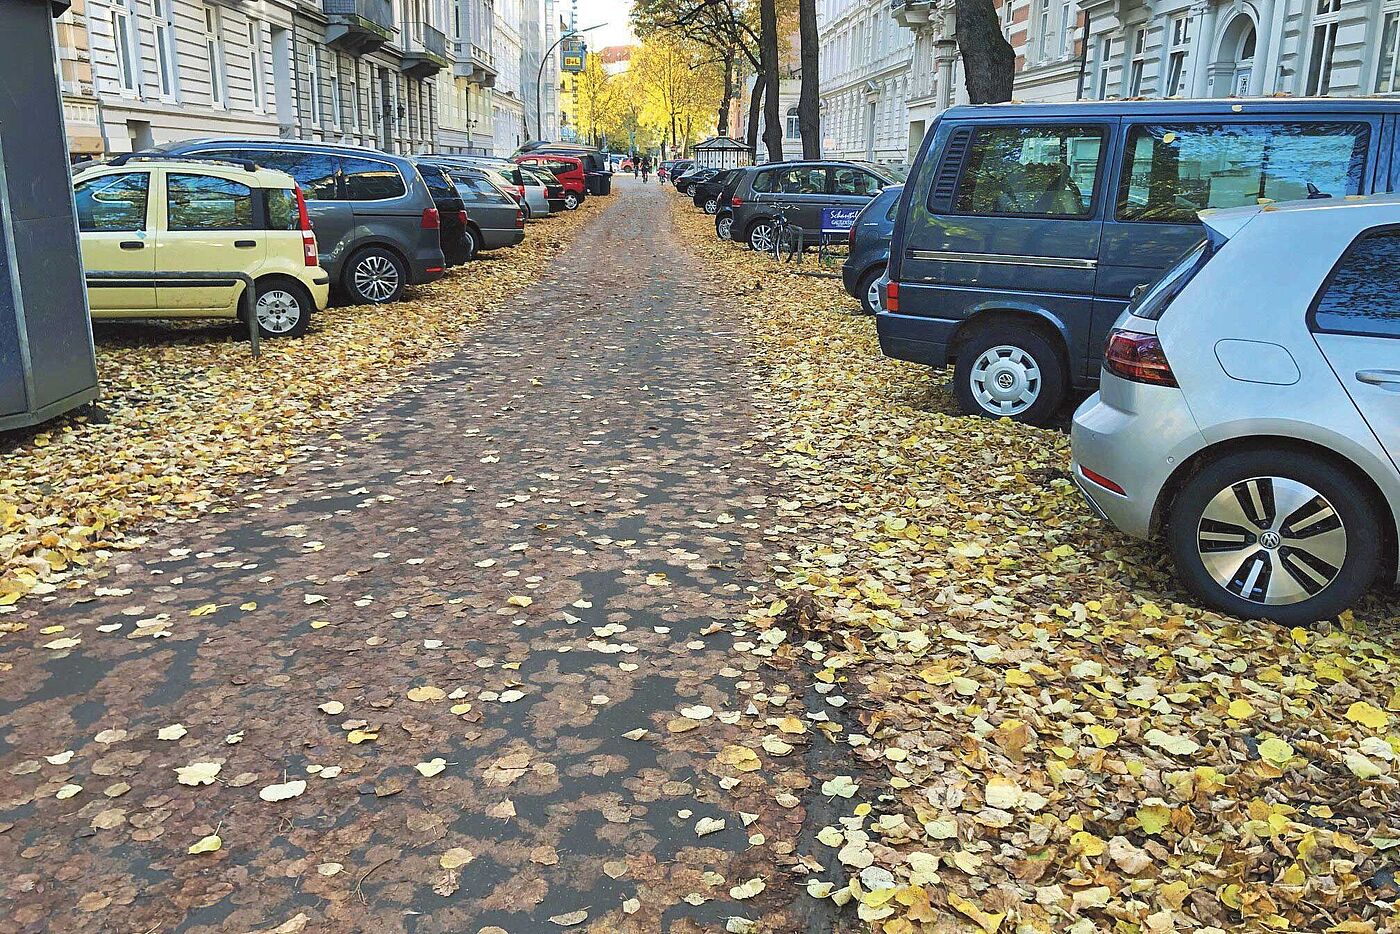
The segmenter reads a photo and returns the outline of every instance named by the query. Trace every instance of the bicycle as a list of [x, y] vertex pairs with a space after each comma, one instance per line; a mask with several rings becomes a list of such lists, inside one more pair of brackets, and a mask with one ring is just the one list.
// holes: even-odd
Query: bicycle
[[780, 262], [790, 262], [803, 252], [803, 230], [801, 226], [790, 221], [787, 216], [786, 211], [792, 208], [791, 204], [781, 203], [774, 205], [773, 230], [771, 251], [774, 259]]

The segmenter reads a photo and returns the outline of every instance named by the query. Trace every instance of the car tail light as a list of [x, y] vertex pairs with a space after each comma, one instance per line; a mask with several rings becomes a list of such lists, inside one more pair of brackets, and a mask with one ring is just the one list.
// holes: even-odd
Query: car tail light
[[856, 246], [856, 236], [857, 226], [853, 222], [848, 231], [848, 241], [851, 250], [854, 250]]
[[295, 192], [298, 210], [299, 222], [299, 229], [303, 231], [311, 231], [312, 227], [306, 202], [302, 190], [297, 185]]
[[899, 282], [891, 280], [885, 285], [884, 310], [888, 312], [898, 313], [900, 309], [899, 304]]
[[1158, 336], [1119, 329], [1110, 334], [1104, 354], [1104, 368], [1115, 375], [1136, 382], [1173, 387], [1178, 385]]
[[315, 267], [319, 265], [319, 256], [318, 245], [310, 221], [308, 209], [301, 189], [298, 186], [295, 190], [299, 219], [298, 226], [302, 235], [304, 258], [304, 266], [309, 267]]
[[464, 209], [458, 211], [458, 220], [461, 225], [466, 226], [469, 220], [469, 216], [467, 211]]
[[1089, 469], [1081, 464], [1078, 468], [1084, 477], [1095, 484], [1119, 495], [1126, 495], [1126, 491], [1119, 484]]
[[742, 206], [744, 202], [742, 198], [736, 196], [731, 198], [731, 207], [737, 207]]
[[435, 207], [423, 209], [420, 225], [422, 229], [440, 229], [440, 217], [438, 209]]
[[526, 195], [526, 191], [525, 186], [521, 185], [516, 187], [517, 197], [520, 201], [524, 202]]
[[525, 217], [523, 211], [517, 209], [515, 220], [515, 225], [517, 229], [523, 229], [525, 226]]

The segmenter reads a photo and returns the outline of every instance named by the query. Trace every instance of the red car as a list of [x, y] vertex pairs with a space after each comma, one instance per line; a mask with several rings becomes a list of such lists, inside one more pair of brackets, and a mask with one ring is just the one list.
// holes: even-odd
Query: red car
[[581, 159], [573, 156], [553, 153], [540, 153], [516, 156], [513, 161], [523, 165], [536, 165], [550, 170], [557, 176], [564, 188], [564, 207], [569, 210], [575, 210], [587, 197], [587, 184], [584, 164]]

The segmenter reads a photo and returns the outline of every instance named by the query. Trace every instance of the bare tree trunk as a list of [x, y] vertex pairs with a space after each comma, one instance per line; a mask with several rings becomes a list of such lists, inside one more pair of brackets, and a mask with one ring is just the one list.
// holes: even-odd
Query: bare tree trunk
[[783, 130], [779, 113], [779, 97], [780, 79], [778, 69], [778, 44], [776, 0], [760, 0], [762, 76], [767, 84], [764, 105], [764, 139], [770, 161], [778, 162], [783, 160]]
[[762, 101], [766, 82], [761, 74], [756, 74], [753, 88], [750, 93], [750, 97], [746, 139], [751, 163], [757, 164], [759, 120], [760, 120]]
[[730, 52], [724, 56], [724, 90], [718, 114], [717, 136], [728, 136], [731, 105], [734, 95], [734, 55]]
[[798, 0], [799, 14], [801, 87], [798, 105], [798, 120], [804, 159], [821, 159], [820, 97], [819, 92], [819, 42], [816, 9], [816, 0]]
[[1005, 102], [1012, 98], [1016, 54], [1004, 37], [993, 0], [955, 0], [956, 29], [955, 38], [962, 58], [967, 94], [973, 104]]

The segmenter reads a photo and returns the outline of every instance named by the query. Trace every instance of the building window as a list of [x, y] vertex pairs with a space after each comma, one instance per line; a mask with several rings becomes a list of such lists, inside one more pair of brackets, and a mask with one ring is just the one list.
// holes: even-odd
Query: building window
[[794, 106], [788, 108], [786, 115], [786, 138], [790, 140], [795, 140], [800, 139], [800, 128], [798, 114], [798, 108]]
[[1128, 98], [1135, 98], [1141, 96], [1145, 63], [1145, 54], [1147, 30], [1144, 26], [1136, 29], [1133, 34], [1132, 45], [1132, 55], [1127, 92]]
[[1100, 38], [1098, 45], [1097, 60], [1097, 98], [1102, 100], [1107, 98], [1109, 91], [1109, 82], [1111, 66], [1112, 44], [1112, 37], [1107, 35]]
[[1324, 96], [1329, 93], [1332, 69], [1342, 0], [1315, 0], [1316, 4], [1313, 20], [1312, 41], [1308, 71], [1306, 94], [1310, 96]]
[[228, 102], [226, 81], [221, 14], [217, 8], [206, 6], [204, 11], [205, 25], [205, 44], [209, 68], [210, 92], [212, 104], [221, 107], [226, 107]]
[[1393, 93], [1400, 92], [1400, 4], [1392, 4], [1392, 8], [1384, 12], [1382, 35], [1379, 52], [1379, 62], [1375, 86], [1376, 93]]
[[1061, 57], [1066, 57], [1071, 54], [1073, 46], [1073, 27], [1075, 23], [1074, 0], [1063, 0], [1060, 13], [1059, 40], [1058, 50]]
[[1037, 19], [1038, 39], [1037, 54], [1038, 60], [1043, 61], [1048, 57], [1050, 46], [1050, 25], [1051, 19], [1050, 0], [1037, 0]]
[[319, 48], [314, 44], [309, 47], [307, 62], [307, 68], [308, 100], [313, 124], [319, 125], [322, 119], [321, 98], [321, 91], [319, 81], [320, 68], [319, 63]]
[[137, 45], [133, 31], [134, 27], [131, 12], [125, 1], [111, 7], [111, 23], [117, 62], [118, 80], [122, 91], [135, 93], [138, 87], [137, 68]]
[[254, 108], [260, 112], [265, 110], [267, 105], [265, 63], [262, 24], [257, 20], [250, 18], [248, 22], [248, 34], [251, 71], [251, 84]]
[[1186, 16], [1172, 18], [1169, 25], [1170, 44], [1168, 54], [1166, 78], [1162, 90], [1162, 97], [1172, 97], [1183, 93], [1182, 85], [1185, 72], [1184, 67], [1190, 40], [1190, 18]]
[[342, 85], [341, 62], [339, 53], [332, 51], [331, 56], [331, 72], [330, 76], [332, 87], [332, 124], [338, 128], [344, 126], [343, 111], [343, 94]]
[[161, 97], [174, 100], [177, 96], [178, 84], [178, 66], [175, 42], [175, 32], [172, 19], [171, 0], [152, 0], [154, 38], [158, 81]]

